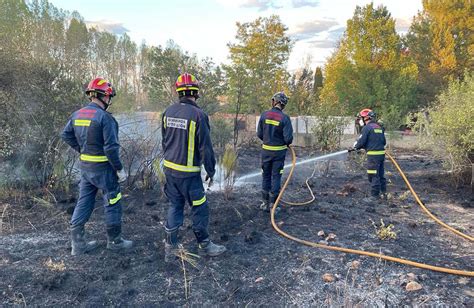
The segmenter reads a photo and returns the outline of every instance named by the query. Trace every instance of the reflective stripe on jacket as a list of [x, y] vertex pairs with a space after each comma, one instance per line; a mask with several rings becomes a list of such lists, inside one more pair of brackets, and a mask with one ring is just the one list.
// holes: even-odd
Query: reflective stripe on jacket
[[73, 113], [61, 134], [61, 138], [74, 149], [80, 153], [81, 169], [92, 170], [111, 167], [115, 170], [121, 170], [123, 167], [119, 155], [118, 123], [110, 113], [104, 110], [94, 103], [89, 103], [87, 106]]
[[364, 126], [355, 146], [353, 146], [357, 149], [364, 149], [367, 151], [367, 155], [385, 155], [385, 150], [386, 140], [384, 132], [384, 128], [379, 125], [378, 123], [374, 122], [369, 122]]
[[262, 149], [273, 151], [279, 151], [286, 150], [287, 146], [291, 144], [293, 140], [293, 130], [289, 116], [285, 114], [278, 108], [275, 107], [270, 110], [263, 112], [258, 123], [257, 134], [258, 138], [263, 141]]
[[164, 161], [165, 171], [170, 174], [177, 177], [189, 177], [194, 176], [201, 171], [200, 165], [203, 164], [208, 175], [212, 177], [215, 173], [215, 166], [216, 162], [210, 135], [210, 130], [209, 119], [206, 113], [199, 108], [192, 100], [183, 97], [180, 101], [172, 105], [166, 109], [162, 116], [162, 144], [164, 152]]

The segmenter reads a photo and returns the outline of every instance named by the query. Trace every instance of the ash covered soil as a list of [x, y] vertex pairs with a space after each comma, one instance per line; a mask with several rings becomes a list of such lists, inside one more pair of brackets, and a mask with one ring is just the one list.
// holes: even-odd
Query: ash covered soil
[[[212, 240], [229, 248], [225, 254], [216, 258], [199, 258], [195, 268], [185, 261], [184, 266], [178, 263], [169, 265], [164, 263], [163, 225], [168, 204], [159, 191], [129, 191], [124, 198], [124, 236], [135, 241], [136, 245], [129, 253], [113, 253], [105, 249], [105, 231], [101, 202], [97, 202], [95, 211], [86, 227], [89, 239], [99, 239], [101, 246], [92, 253], [78, 257], [70, 256], [68, 223], [74, 204], [74, 192], [59, 199], [57, 204], [49, 204], [33, 198], [13, 195], [0, 203], [1, 225], [0, 234], [0, 302], [2, 306], [22, 305], [47, 306], [79, 305], [84, 306], [179, 306], [183, 305], [246, 306], [347, 306], [423, 305], [474, 306], [474, 284], [472, 278], [439, 273], [372, 258], [307, 247], [279, 236], [272, 228], [269, 214], [256, 209], [260, 199], [259, 184], [236, 188], [230, 200], [225, 200], [223, 192], [208, 192], [211, 209], [210, 231]], [[331, 232], [336, 236], [328, 245], [376, 252], [434, 265], [474, 271], [474, 251], [472, 243], [442, 228], [426, 216], [408, 193], [405, 184], [388, 160], [386, 164], [390, 200], [375, 206], [368, 206], [360, 200], [367, 195], [368, 187], [362, 157], [354, 154], [329, 162], [319, 162], [298, 166], [283, 199], [290, 201], [304, 201], [311, 197], [303, 182], [315, 171], [309, 182], [317, 198], [308, 206], [291, 207], [284, 204], [275, 219], [284, 231], [300, 238], [316, 242], [324, 241]], [[473, 198], [469, 187], [454, 188], [442, 170], [440, 162], [432, 159], [429, 153], [394, 150], [394, 154], [421, 198], [434, 214], [450, 225], [473, 236]], [[256, 172], [259, 167], [259, 153], [247, 151], [240, 157], [238, 173]], [[397, 238], [383, 241], [377, 237], [374, 224], [381, 225], [381, 218], [386, 225], [393, 224]], [[190, 224], [187, 219], [181, 233], [182, 243], [192, 252], [197, 250]], [[414, 285], [413, 280], [421, 289], [408, 292], [406, 284]], [[313, 154], [297, 148], [297, 155], [309, 157]]]

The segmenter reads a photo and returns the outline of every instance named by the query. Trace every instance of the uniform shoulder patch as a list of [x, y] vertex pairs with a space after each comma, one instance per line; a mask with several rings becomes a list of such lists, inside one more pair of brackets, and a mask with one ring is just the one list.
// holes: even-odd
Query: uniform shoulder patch
[[187, 119], [168, 117], [166, 117], [166, 127], [169, 128], [174, 128], [187, 130], [187, 125], [188, 121]]
[[277, 112], [270, 111], [266, 113], [266, 119], [274, 120], [279, 121], [281, 121], [283, 117], [282, 114], [281, 114]]
[[94, 117], [97, 112], [97, 110], [95, 109], [89, 109], [83, 108], [77, 111], [77, 117], [82, 118], [94, 118]]

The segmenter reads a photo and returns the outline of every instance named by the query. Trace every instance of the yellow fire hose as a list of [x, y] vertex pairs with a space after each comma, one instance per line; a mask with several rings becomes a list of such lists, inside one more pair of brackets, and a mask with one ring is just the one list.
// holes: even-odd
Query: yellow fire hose
[[[279, 228], [275, 221], [275, 210], [293, 174], [296, 163], [296, 156], [293, 148], [291, 146], [290, 148], [292, 155], [292, 167], [288, 176], [271, 210], [271, 222], [274, 229], [281, 235], [289, 239], [304, 245], [336, 251], [368, 256], [385, 260], [399, 263], [440, 272], [451, 274], [474, 277], [474, 271], [469, 271], [453, 269], [421, 263], [377, 253], [359, 250], [340, 247], [325, 245], [301, 239], [300, 239], [285, 232]], [[408, 185], [408, 181], [397, 164], [396, 165], [404, 178]], [[422, 204], [418, 197], [416, 197], [417, 201]], [[389, 156], [393, 163], [395, 162], [393, 158]], [[413, 194], [414, 190], [409, 186]], [[472, 240], [472, 238], [468, 236], [467, 238]], [[430, 212], [425, 208], [427, 212]]]
[[400, 174], [404, 180], [407, 186], [415, 198], [417, 202], [426, 214], [436, 222], [445, 228], [462, 237], [470, 241], [474, 241], [474, 238], [459, 231], [453, 228], [442, 221], [440, 220], [430, 212], [419, 198], [408, 180], [398, 164], [392, 156], [388, 153], [386, 153], [386, 154], [397, 169]]
[[309, 184], [309, 180], [314, 177], [315, 171], [316, 171], [314, 168], [312, 175], [306, 179], [305, 183], [311, 195], [311, 199], [307, 201], [296, 203], [298, 202], [292, 202], [285, 200], [280, 200], [280, 202], [290, 205], [294, 206], [298, 206], [307, 205], [311, 203], [316, 199], [314, 194]]

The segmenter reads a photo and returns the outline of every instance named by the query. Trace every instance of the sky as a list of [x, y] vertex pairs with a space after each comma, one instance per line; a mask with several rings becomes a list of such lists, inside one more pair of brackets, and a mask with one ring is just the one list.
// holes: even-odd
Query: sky
[[295, 42], [288, 63], [288, 70], [293, 71], [308, 64], [311, 68], [323, 65], [334, 50], [337, 42], [343, 34], [347, 20], [351, 18], [357, 5], [363, 6], [371, 2], [376, 6], [382, 4], [386, 6], [396, 21], [398, 32], [403, 34], [407, 31], [412, 19], [422, 8], [421, 0], [254, 0], [120, 0], [108, 1], [86, 0], [50, 0], [56, 7], [71, 11], [78, 11], [88, 25], [120, 35], [126, 32], [138, 45], [145, 41], [147, 45], [165, 45], [170, 38], [185, 51], [196, 55], [200, 58], [211, 57], [216, 64], [229, 63], [227, 43], [235, 41], [235, 36], [237, 31], [236, 22], [250, 22], [260, 17], [267, 17], [274, 14], [279, 15], [281, 20], [288, 28], [287, 34]]

